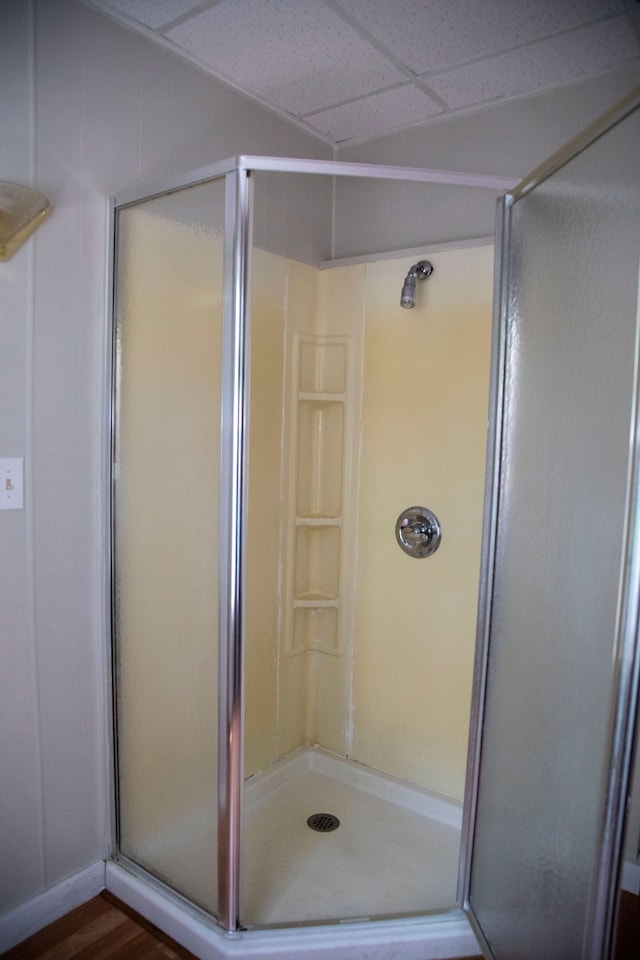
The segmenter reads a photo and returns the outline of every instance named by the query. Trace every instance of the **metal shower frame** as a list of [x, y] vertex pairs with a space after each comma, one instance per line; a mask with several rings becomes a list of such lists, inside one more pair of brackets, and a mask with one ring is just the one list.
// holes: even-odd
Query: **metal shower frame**
[[[201, 168], [148, 189], [125, 193], [111, 201], [112, 242], [110, 260], [111, 307], [110, 326], [113, 336], [116, 327], [114, 302], [118, 211], [193, 186], [225, 178], [225, 203], [221, 438], [219, 591], [218, 790], [218, 923], [227, 933], [239, 930], [243, 775], [243, 620], [244, 518], [247, 496], [246, 456], [247, 452], [249, 361], [249, 267], [252, 213], [252, 172], [272, 172], [403, 181], [482, 188], [503, 192], [515, 188], [517, 179], [437, 170], [333, 161], [242, 155]], [[116, 355], [112, 347], [111, 368], [111, 420], [109, 462], [112, 466], [110, 526], [113, 544], [113, 463], [116, 414], [114, 391]], [[113, 822], [114, 852], [118, 847], [117, 769], [115, 775]], [[115, 558], [111, 552], [110, 573], [113, 583]], [[112, 594], [111, 623], [117, 623]], [[114, 734], [114, 753], [117, 766], [117, 739]], [[114, 695], [114, 731], [117, 720]]]

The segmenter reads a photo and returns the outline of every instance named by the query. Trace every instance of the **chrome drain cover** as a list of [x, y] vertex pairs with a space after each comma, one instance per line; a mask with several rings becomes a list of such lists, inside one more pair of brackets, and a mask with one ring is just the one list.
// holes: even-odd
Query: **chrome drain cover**
[[326, 813], [317, 813], [310, 816], [307, 820], [307, 825], [312, 829], [319, 832], [330, 832], [336, 830], [340, 825], [339, 819], [334, 815]]

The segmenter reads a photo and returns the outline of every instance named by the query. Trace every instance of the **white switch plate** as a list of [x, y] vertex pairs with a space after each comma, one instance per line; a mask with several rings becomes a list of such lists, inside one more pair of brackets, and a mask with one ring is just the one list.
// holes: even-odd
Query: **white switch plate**
[[23, 509], [24, 504], [23, 483], [23, 458], [0, 458], [0, 510]]

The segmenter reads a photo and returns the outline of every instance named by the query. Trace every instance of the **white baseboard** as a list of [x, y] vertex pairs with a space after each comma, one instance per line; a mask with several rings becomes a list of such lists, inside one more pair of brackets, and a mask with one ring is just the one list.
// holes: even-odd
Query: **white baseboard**
[[457, 911], [444, 915], [412, 920], [358, 922], [309, 927], [248, 931], [230, 935], [204, 922], [157, 889], [116, 863], [108, 863], [106, 874], [107, 889], [134, 909], [152, 923], [202, 960], [390, 960], [427, 960], [476, 956], [479, 950], [475, 937], [466, 918]]
[[621, 885], [624, 890], [636, 895], [640, 895], [640, 861], [624, 860], [623, 865]]
[[98, 894], [105, 888], [105, 861], [97, 861], [81, 871], [39, 894], [0, 917], [0, 954], [21, 942], [47, 925]]

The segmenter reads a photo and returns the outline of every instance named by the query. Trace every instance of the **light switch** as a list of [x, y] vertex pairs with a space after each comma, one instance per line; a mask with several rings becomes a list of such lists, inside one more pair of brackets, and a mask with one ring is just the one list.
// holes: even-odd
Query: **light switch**
[[23, 458], [0, 458], [0, 510], [8, 510], [23, 509], [24, 504], [23, 483]]

